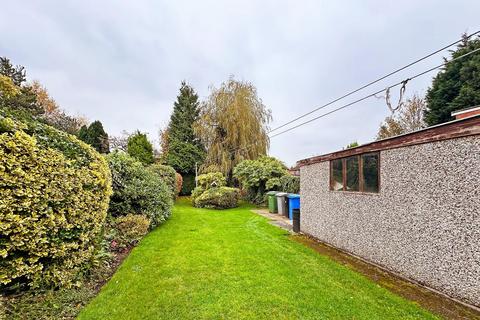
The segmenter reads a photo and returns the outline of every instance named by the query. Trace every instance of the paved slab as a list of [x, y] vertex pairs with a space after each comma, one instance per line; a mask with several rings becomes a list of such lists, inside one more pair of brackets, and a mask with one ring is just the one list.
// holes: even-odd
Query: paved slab
[[274, 225], [286, 230], [290, 232], [294, 232], [293, 231], [292, 221], [285, 217], [281, 215], [277, 214], [273, 214], [268, 211], [268, 209], [253, 209], [252, 212], [263, 216], [269, 219], [269, 222]]

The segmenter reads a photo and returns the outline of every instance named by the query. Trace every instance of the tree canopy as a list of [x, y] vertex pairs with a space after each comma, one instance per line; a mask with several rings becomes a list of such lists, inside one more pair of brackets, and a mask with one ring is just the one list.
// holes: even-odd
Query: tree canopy
[[133, 134], [128, 138], [127, 147], [127, 153], [131, 156], [144, 164], [150, 164], [154, 162], [153, 148], [151, 143], [148, 140], [147, 135], [138, 131]]
[[178, 172], [182, 174], [190, 174], [194, 172], [196, 163], [201, 164], [204, 156], [204, 150], [202, 144], [195, 134], [193, 127], [194, 122], [198, 119], [199, 113], [199, 105], [198, 96], [190, 85], [183, 81], [180, 88], [180, 92], [174, 104], [173, 110], [167, 130], [162, 131], [160, 135], [161, 137], [162, 157], [165, 163], [173, 167]]
[[255, 159], [262, 155], [265, 155], [269, 146], [268, 129], [268, 124], [271, 120], [271, 111], [267, 109], [257, 94], [256, 88], [250, 82], [237, 81], [232, 77], [217, 89], [213, 88], [206, 102], [202, 105], [199, 119], [195, 124], [194, 129], [206, 148], [207, 154], [203, 167], [215, 168], [227, 177], [227, 181], [231, 182], [233, 168], [244, 159]]
[[108, 135], [105, 131], [101, 122], [99, 121], [95, 121], [87, 127], [86, 125], [82, 126], [77, 136], [83, 141], [89, 144], [95, 148], [99, 152], [105, 154], [109, 152], [109, 140]]
[[411, 132], [427, 127], [424, 120], [424, 114], [426, 107], [425, 100], [416, 94], [401, 105], [401, 106], [397, 113], [387, 117], [380, 126], [376, 139], [379, 140], [394, 136]]
[[[476, 53], [461, 59], [452, 62], [446, 65], [443, 70], [436, 75], [426, 95], [427, 109], [425, 113], [425, 121], [429, 126], [453, 120], [451, 116], [452, 111], [470, 107], [480, 105], [480, 54]], [[458, 57], [474, 50], [480, 48], [480, 38], [469, 38], [463, 34], [463, 40], [451, 54], [452, 58]]]

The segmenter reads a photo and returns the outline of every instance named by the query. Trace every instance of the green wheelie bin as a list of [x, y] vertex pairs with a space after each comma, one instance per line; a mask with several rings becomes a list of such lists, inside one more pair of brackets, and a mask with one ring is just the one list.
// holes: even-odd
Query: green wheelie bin
[[269, 212], [272, 213], [277, 213], [278, 211], [277, 200], [275, 195], [279, 192], [277, 191], [269, 191], [268, 193], [267, 191], [268, 200], [268, 204]]

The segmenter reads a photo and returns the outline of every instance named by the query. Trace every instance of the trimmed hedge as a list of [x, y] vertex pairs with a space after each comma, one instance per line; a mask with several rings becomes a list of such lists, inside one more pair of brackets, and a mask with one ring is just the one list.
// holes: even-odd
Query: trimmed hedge
[[221, 209], [232, 208], [238, 206], [238, 202], [240, 195], [239, 189], [226, 187], [226, 180], [221, 172], [210, 172], [212, 173], [203, 174], [197, 177], [197, 182], [198, 186], [192, 191], [192, 202], [195, 207]]
[[113, 194], [111, 197], [109, 211], [112, 216], [117, 217], [130, 213], [139, 215], [144, 213], [150, 220], [150, 227], [152, 228], [158, 225], [167, 219], [170, 215], [173, 203], [171, 195], [171, 191], [165, 182], [161, 179], [159, 175], [154, 173], [132, 157], [122, 151], [114, 151], [107, 156], [107, 158], [112, 175], [112, 180]]
[[205, 190], [202, 194], [195, 198], [194, 203], [196, 207], [216, 209], [224, 209], [237, 207], [240, 195], [239, 189], [235, 188], [226, 187], [222, 186], [223, 187], [216, 187]]
[[106, 217], [111, 189], [111, 177], [105, 159], [92, 148], [71, 135], [34, 121], [29, 121], [25, 124], [17, 120], [0, 116], [0, 258], [0, 287], [6, 288], [28, 284], [32, 287], [59, 287], [72, 285], [83, 270], [87, 269], [98, 245], [99, 236]]
[[171, 193], [172, 200], [176, 198], [177, 183], [176, 172], [173, 167], [165, 165], [159, 164], [154, 164], [148, 167], [148, 168], [153, 172], [159, 176], [167, 185]]

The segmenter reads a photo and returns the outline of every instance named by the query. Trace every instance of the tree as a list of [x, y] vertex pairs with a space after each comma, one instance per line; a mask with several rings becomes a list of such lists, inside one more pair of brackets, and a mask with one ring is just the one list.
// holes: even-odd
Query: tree
[[127, 131], [123, 130], [119, 136], [109, 136], [109, 144], [110, 150], [120, 150], [126, 152], [127, 150], [128, 138], [130, 135]]
[[[427, 109], [425, 112], [425, 120], [428, 125], [434, 125], [452, 120], [451, 113], [456, 110], [478, 105], [480, 104], [480, 54], [476, 53], [448, 64], [434, 78], [431, 86], [428, 90], [426, 95]], [[451, 54], [452, 58], [458, 57], [474, 50], [480, 48], [480, 38], [469, 38], [464, 33], [463, 40]]]
[[153, 149], [152, 144], [148, 140], [146, 134], [145, 134], [138, 131], [132, 135], [128, 138], [127, 147], [127, 152], [128, 154], [144, 164], [150, 164], [154, 162]]
[[193, 129], [193, 125], [198, 118], [199, 114], [199, 106], [198, 97], [193, 88], [184, 81], [181, 84], [180, 93], [177, 97], [167, 130], [163, 133], [162, 142], [162, 148], [166, 154], [165, 159], [167, 164], [175, 168], [176, 171], [183, 173], [194, 173], [195, 163], [202, 163], [204, 151], [200, 141], [195, 134]]
[[354, 141], [352, 142], [346, 146], [346, 149], [354, 148], [359, 146], [359, 143], [356, 141]]
[[0, 75], [0, 102], [3, 102], [4, 99], [7, 100], [20, 94], [20, 90], [13, 82], [9, 77], [2, 75]]
[[109, 141], [108, 134], [104, 130], [102, 123], [99, 121], [95, 121], [88, 126], [85, 125], [81, 127], [78, 133], [79, 139], [89, 144], [93, 147], [99, 152], [103, 154], [109, 153]]
[[406, 103], [401, 106], [398, 114], [387, 117], [381, 125], [376, 138], [378, 140], [419, 130], [426, 127], [424, 119], [424, 115], [426, 108], [425, 100], [416, 94], [412, 98], [407, 100]]
[[194, 128], [207, 150], [207, 154], [203, 167], [216, 166], [227, 178], [228, 183], [232, 183], [232, 172], [234, 167], [244, 159], [255, 159], [262, 155], [265, 155], [269, 146], [268, 129], [268, 124], [272, 119], [270, 110], [266, 108], [257, 94], [256, 88], [249, 82], [236, 81], [232, 76], [228, 81], [222, 84], [219, 89], [212, 88], [211, 93], [206, 102], [202, 105], [199, 119], [195, 124]]
[[13, 66], [8, 58], [4, 57], [0, 57], [0, 74], [8, 77], [11, 78], [14, 84], [19, 87], [26, 81], [26, 72], [24, 67], [19, 65], [15, 66]]
[[180, 88], [180, 92], [175, 103], [168, 127], [164, 130], [160, 132], [160, 140], [162, 152], [161, 158], [163, 162], [172, 167], [183, 176], [184, 183], [183, 184], [182, 194], [190, 194], [194, 184], [194, 176], [196, 164], [200, 165], [203, 161], [205, 153], [203, 146], [193, 130], [193, 125], [198, 118], [199, 114], [199, 105], [198, 96], [190, 85], [183, 81]]
[[35, 80], [32, 83], [27, 86], [35, 94], [36, 98], [37, 105], [43, 109], [46, 114], [57, 112], [59, 111], [59, 107], [55, 100], [49, 95], [48, 91], [39, 81]]

